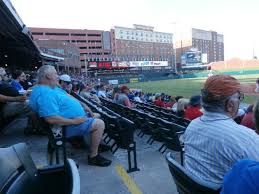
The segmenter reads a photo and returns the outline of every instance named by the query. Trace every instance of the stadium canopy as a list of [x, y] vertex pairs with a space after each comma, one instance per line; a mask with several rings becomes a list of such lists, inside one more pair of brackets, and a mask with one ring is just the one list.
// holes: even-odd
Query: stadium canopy
[[54, 56], [46, 54], [40, 51], [36, 44], [33, 42], [33, 38], [30, 32], [17, 13], [15, 9], [9, 0], [0, 0], [0, 65], [8, 67], [13, 69], [19, 67], [27, 69], [31, 69], [41, 65], [43, 60], [48, 61], [56, 62], [64, 60], [64, 58]]

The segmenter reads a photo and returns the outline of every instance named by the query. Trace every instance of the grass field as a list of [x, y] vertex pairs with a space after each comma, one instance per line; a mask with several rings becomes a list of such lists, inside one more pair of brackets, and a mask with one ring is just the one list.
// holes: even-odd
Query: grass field
[[[160, 93], [164, 92], [165, 93], [174, 96], [181, 95], [188, 98], [193, 95], [198, 94], [199, 94], [202, 87], [206, 79], [207, 78], [191, 78], [189, 79], [177, 79], [169, 80], [157, 81], [147, 82], [133, 83], [129, 84], [130, 89], [131, 88], [136, 88], [141, 89], [145, 92]], [[254, 74], [256, 75], [249, 75], [235, 76], [241, 83], [246, 84], [254, 84], [256, 79], [259, 78], [259, 74]], [[245, 95], [244, 103], [253, 103], [257, 100], [257, 96], [253, 95]]]

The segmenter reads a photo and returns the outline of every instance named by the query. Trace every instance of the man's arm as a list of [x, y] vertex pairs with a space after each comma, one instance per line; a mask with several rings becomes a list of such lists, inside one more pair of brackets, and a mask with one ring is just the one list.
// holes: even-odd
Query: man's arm
[[0, 93], [0, 102], [24, 102], [26, 100], [26, 96], [16, 96], [16, 97], [1, 95]]
[[51, 117], [47, 117], [45, 118], [46, 122], [48, 122], [50, 124], [55, 124], [63, 126], [70, 125], [75, 125], [80, 124], [86, 121], [86, 118], [84, 117], [80, 117], [72, 119], [67, 119], [63, 117], [59, 116], [49, 116]]

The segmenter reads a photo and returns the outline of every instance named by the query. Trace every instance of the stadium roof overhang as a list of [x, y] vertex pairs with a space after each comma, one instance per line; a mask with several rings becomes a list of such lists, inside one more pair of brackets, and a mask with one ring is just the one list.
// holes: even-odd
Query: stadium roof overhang
[[18, 66], [30, 69], [29, 68], [36, 66], [41, 65], [42, 60], [57, 62], [65, 59], [42, 53], [34, 42], [31, 34], [28, 29], [22, 21], [9, 0], [1, 0], [0, 3], [0, 65], [4, 66], [8, 66], [10, 65], [14, 68]]

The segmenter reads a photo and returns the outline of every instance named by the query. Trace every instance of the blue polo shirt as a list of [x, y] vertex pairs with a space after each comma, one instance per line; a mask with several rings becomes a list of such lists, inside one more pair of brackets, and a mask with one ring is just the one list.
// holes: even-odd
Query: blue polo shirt
[[80, 124], [76, 125], [70, 125], [66, 126], [67, 131], [66, 132], [66, 136], [68, 137], [85, 135], [91, 128], [94, 118], [88, 117], [85, 112], [79, 101], [70, 96], [63, 90], [57, 87], [53, 88], [43, 85], [39, 85], [34, 87], [32, 92], [30, 96], [29, 104], [33, 111], [37, 112], [40, 117], [60, 116], [69, 119], [80, 117], [87, 117], [86, 121]]
[[63, 90], [57, 87], [53, 88], [43, 85], [39, 85], [34, 87], [32, 92], [30, 96], [29, 104], [33, 111], [37, 112], [38, 113], [40, 117], [59, 116], [70, 119], [74, 119], [73, 118], [85, 116], [86, 114], [83, 108], [79, 102], [77, 100], [70, 96]]

